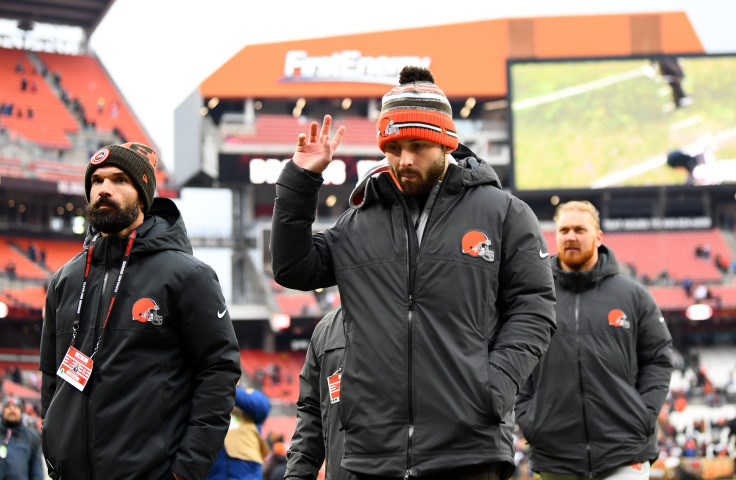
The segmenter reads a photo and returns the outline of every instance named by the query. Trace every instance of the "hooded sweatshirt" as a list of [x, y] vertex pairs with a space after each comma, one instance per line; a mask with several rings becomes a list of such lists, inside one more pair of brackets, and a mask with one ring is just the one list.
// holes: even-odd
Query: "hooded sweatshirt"
[[434, 188], [422, 211], [399, 189], [389, 171], [379, 171], [367, 180], [351, 206], [330, 229], [312, 235], [321, 176], [287, 163], [278, 180], [271, 241], [273, 269], [276, 281], [287, 287], [305, 290], [338, 284], [345, 316], [346, 351], [339, 406], [340, 420], [345, 433], [342, 467], [352, 472], [393, 477], [418, 477], [454, 468], [493, 463], [502, 463], [502, 479], [513, 471], [513, 407], [516, 395], [544, 352], [554, 330], [554, 293], [546, 244], [535, 216], [525, 203], [503, 191], [492, 167], [461, 145], [441, 182]]
[[[41, 345], [43, 448], [53, 478], [76, 480], [171, 479], [173, 470], [188, 480], [205, 478], [225, 438], [240, 373], [238, 344], [214, 270], [193, 256], [181, 215], [171, 199], [157, 198], [142, 225], [137, 229], [127, 264], [122, 269], [125, 250], [129, 247], [129, 238], [103, 237], [90, 230], [85, 240], [85, 249], [55, 273], [48, 288]], [[96, 350], [91, 377], [82, 392], [56, 374], [73, 340], [74, 347], [88, 357]], [[89, 269], [76, 337], [72, 332], [90, 250]]]

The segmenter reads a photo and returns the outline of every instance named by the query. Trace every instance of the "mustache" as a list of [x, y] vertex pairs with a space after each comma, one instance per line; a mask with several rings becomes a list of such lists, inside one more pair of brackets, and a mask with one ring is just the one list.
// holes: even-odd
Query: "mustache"
[[98, 201], [94, 203], [93, 208], [97, 209], [102, 206], [108, 206], [113, 207], [120, 210], [120, 206], [113, 200], [109, 198], [105, 197], [101, 197], [97, 200]]
[[397, 170], [397, 174], [399, 175], [406, 174], [413, 175], [417, 175], [421, 173], [421, 171], [416, 169], [410, 168], [402, 168]]

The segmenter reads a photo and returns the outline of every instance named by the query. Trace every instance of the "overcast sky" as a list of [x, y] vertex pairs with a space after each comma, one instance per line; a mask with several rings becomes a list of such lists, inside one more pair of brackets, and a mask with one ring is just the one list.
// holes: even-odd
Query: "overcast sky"
[[[174, 111], [206, 78], [246, 45], [339, 35], [502, 18], [592, 14], [673, 11], [686, 10], [698, 30], [698, 34], [709, 51], [736, 51], [736, 40], [732, 34], [733, 20], [736, 16], [736, 2], [729, 0], [586, 0], [524, 0], [513, 2], [493, 0], [473, 0], [372, 3], [361, 2], [359, 6], [346, 0], [280, 0], [262, 1], [238, 0], [116, 0], [91, 39], [91, 48], [98, 56], [161, 151], [162, 160], [168, 170], [173, 170]], [[710, 25], [701, 31], [700, 25]]]

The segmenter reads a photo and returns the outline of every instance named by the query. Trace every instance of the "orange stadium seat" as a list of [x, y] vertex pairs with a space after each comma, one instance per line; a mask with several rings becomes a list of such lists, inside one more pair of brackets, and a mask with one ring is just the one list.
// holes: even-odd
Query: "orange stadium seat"
[[133, 141], [152, 145], [151, 140], [142, 129], [139, 123], [99, 61], [92, 55], [71, 55], [43, 52], [37, 52], [38, 57], [45, 63], [48, 68], [49, 72], [60, 72], [60, 84], [69, 92], [70, 99], [78, 98], [84, 109], [84, 114], [88, 123], [94, 123], [97, 129], [106, 132], [112, 132], [116, 129], [120, 132], [126, 141]]
[[272, 432], [283, 437], [284, 441], [288, 443], [291, 441], [296, 425], [296, 416], [269, 416], [262, 425], [262, 433], [264, 437], [267, 437], [270, 432]]
[[45, 306], [46, 288], [38, 286], [36, 287], [27, 287], [20, 289], [5, 289], [5, 295], [14, 300], [18, 304], [23, 307], [35, 309], [41, 309]]
[[316, 316], [320, 315], [320, 307], [313, 293], [310, 291], [305, 292], [292, 290], [288, 290], [284, 292], [275, 294], [275, 298], [281, 312], [290, 315], [291, 317], [310, 316]]
[[19, 237], [7, 237], [8, 241], [26, 251], [31, 243], [35, 243], [39, 250], [46, 250], [46, 267], [50, 272], [55, 272], [65, 264], [65, 263], [78, 254], [83, 251], [83, 239], [75, 240], [58, 240], [42, 239]]
[[[300, 133], [306, 132], [312, 119], [306, 118], [295, 118], [291, 115], [261, 114], [256, 117], [254, 131], [250, 133], [240, 133], [231, 135], [227, 138], [227, 142], [237, 144], [292, 145]], [[337, 117], [333, 124], [346, 126], [347, 132], [342, 144], [351, 145], [363, 145], [376, 146], [376, 128], [374, 120], [355, 116]]]
[[22, 163], [20, 159], [4, 157], [0, 157], [0, 177], [5, 176], [9, 177], [24, 178], [26, 177], [26, 173], [24, 171]]
[[36, 176], [39, 180], [53, 181], [64, 180], [72, 182], [82, 182], [86, 169], [86, 165], [79, 165], [60, 162], [46, 161], [35, 161], [28, 167], [35, 172]]
[[[78, 132], [80, 128], [78, 123], [41, 74], [36, 71], [24, 50], [0, 48], [0, 77], [4, 86], [2, 102], [13, 105], [12, 113], [2, 115], [2, 122], [7, 128], [12, 138], [19, 137], [48, 148], [68, 149], [72, 145], [66, 134]], [[17, 73], [15, 69], [18, 62], [24, 65], [25, 73]], [[21, 80], [26, 78], [26, 90], [21, 89]], [[31, 119], [28, 114], [29, 109], [33, 112]]]
[[8, 261], [12, 260], [15, 265], [17, 277], [23, 279], [33, 279], [37, 280], [48, 279], [49, 275], [45, 270], [35, 263], [31, 261], [28, 257], [11, 246], [8, 242], [6, 238], [0, 238], [0, 258], [4, 262], [0, 267], [4, 269]]
[[[256, 377], [256, 373], [259, 369], [264, 373], [261, 389], [263, 393], [273, 400], [290, 403], [295, 403], [298, 397], [299, 382], [298, 381], [305, 355], [305, 351], [283, 352], [266, 352], [254, 349], [241, 350], [241, 364], [244, 372], [252, 379]], [[280, 380], [275, 383], [269, 374], [273, 367], [278, 367]]]

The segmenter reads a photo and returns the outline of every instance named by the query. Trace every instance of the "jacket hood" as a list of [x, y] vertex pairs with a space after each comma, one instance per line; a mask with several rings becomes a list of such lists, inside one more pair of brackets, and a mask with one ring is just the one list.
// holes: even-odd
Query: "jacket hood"
[[564, 289], [581, 292], [593, 288], [605, 278], [620, 273], [620, 268], [616, 258], [612, 251], [603, 244], [598, 249], [598, 261], [592, 270], [584, 272], [569, 272], [565, 271], [561, 268], [558, 255], [554, 255], [551, 260], [552, 272], [555, 279]]
[[[191, 244], [188, 238], [185, 225], [177, 206], [173, 201], [167, 198], [158, 197], [154, 200], [151, 208], [143, 223], [138, 227], [135, 241], [133, 245], [132, 253], [152, 252], [166, 250], [178, 250], [189, 254], [193, 253]], [[95, 240], [99, 233], [89, 226], [84, 243], [85, 249]]]
[[[457, 193], [464, 188], [484, 184], [490, 184], [500, 189], [502, 188], [500, 180], [494, 169], [485, 161], [481, 159], [467, 147], [460, 143], [450, 157], [450, 164], [443, 180], [453, 192]], [[350, 196], [350, 208], [360, 208], [366, 201], [377, 198], [386, 198], [385, 192], [380, 186], [378, 179], [389, 178], [395, 183], [388, 161], [385, 157], [360, 179]]]

